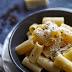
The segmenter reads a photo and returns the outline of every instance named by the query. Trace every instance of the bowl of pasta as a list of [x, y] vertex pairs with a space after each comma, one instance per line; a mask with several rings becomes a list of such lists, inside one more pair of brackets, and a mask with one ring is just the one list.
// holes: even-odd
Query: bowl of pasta
[[16, 66], [18, 68], [19, 72], [72, 72], [72, 61], [71, 63], [72, 59], [72, 26], [71, 28], [72, 24], [72, 10], [68, 9], [60, 8], [53, 8], [49, 9], [46, 9], [35, 12], [31, 14], [30, 14], [23, 19], [20, 23], [15, 26], [12, 34], [9, 41], [8, 47], [9, 49], [9, 53], [11, 58], [13, 62]]

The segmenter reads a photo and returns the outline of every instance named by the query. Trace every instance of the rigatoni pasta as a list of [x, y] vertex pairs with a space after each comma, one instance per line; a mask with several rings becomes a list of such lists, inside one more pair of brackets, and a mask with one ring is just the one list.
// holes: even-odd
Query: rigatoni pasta
[[72, 30], [70, 29], [72, 29], [69, 25], [69, 28], [68, 25], [62, 24], [59, 29], [60, 29], [62, 36], [62, 40], [67, 44], [72, 44]]
[[48, 71], [51, 72], [60, 72], [60, 69], [54, 66], [54, 63], [48, 59], [42, 56], [39, 56], [38, 61], [37, 59], [37, 63]]
[[23, 55], [25, 56], [22, 62], [22, 64], [31, 70], [31, 71], [36, 72], [40, 72], [44, 69], [48, 71], [49, 72], [72, 72], [72, 27], [65, 24], [64, 23], [64, 17], [44, 17], [42, 21], [42, 25], [40, 22], [40, 24], [34, 23], [29, 27], [29, 31], [27, 33], [28, 40], [25, 41], [16, 47], [16, 49], [15, 49], [17, 54], [19, 55]]
[[41, 72], [42, 68], [37, 65], [38, 64], [34, 64], [29, 61], [28, 57], [25, 57], [22, 62], [22, 64], [30, 69], [34, 72]]
[[29, 54], [29, 58], [30, 62], [35, 63], [36, 63], [37, 60], [41, 54], [43, 50], [43, 46], [39, 45], [37, 41], [35, 45], [35, 46], [30, 55]]
[[72, 60], [72, 47], [70, 48], [66, 51], [63, 53], [64, 57], [70, 60], [71, 62]]
[[30, 33], [31, 33], [36, 29], [38, 25], [36, 24], [34, 24], [30, 26], [29, 29]]
[[45, 39], [44, 38], [43, 34], [45, 34], [41, 31], [44, 31], [40, 28], [36, 28], [38, 29], [34, 30], [33, 34], [32, 32], [33, 40], [34, 42], [38, 42], [39, 44], [43, 44]]
[[22, 43], [16, 47], [16, 53], [20, 55], [25, 54], [28, 52], [30, 52], [34, 46], [33, 42], [30, 38], [29, 40], [27, 40]]
[[42, 21], [43, 24], [47, 24], [48, 21], [51, 21], [55, 23], [59, 26], [61, 26], [61, 24], [64, 24], [64, 17], [44, 17]]
[[61, 54], [57, 54], [59, 55], [55, 58], [54, 65], [55, 65], [61, 69], [65, 70], [65, 72], [72, 72], [72, 62], [70, 61], [62, 55]]

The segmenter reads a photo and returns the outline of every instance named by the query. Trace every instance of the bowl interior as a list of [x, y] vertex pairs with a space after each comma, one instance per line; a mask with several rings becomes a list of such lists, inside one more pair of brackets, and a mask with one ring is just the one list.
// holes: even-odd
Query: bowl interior
[[30, 25], [34, 23], [40, 23], [41, 24], [43, 16], [44, 17], [64, 17], [65, 19], [65, 23], [69, 25], [71, 25], [72, 23], [72, 13], [68, 11], [58, 10], [43, 10], [38, 12], [37, 12], [33, 14], [28, 17], [25, 18], [20, 24], [16, 26], [12, 35], [10, 39], [9, 45], [9, 49], [10, 55], [13, 61], [20, 70], [23, 71], [29, 72], [29, 71], [26, 67], [22, 66], [21, 62], [24, 57], [25, 56], [18, 56], [15, 51], [15, 47], [21, 43], [25, 40], [27, 39], [27, 38], [26, 34]]

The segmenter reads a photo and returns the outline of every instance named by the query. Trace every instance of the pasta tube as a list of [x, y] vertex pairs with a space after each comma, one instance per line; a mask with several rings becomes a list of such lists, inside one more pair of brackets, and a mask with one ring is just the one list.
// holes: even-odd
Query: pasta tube
[[68, 43], [72, 44], [72, 27], [69, 26], [65, 24], [62, 24], [60, 28], [61, 29], [62, 37], [63, 44], [70, 44]]
[[30, 26], [29, 29], [30, 33], [31, 33], [36, 29], [38, 25], [36, 24], [34, 24]]
[[72, 27], [66, 24], [62, 24], [61, 27], [65, 28], [71, 31], [72, 31]]
[[72, 47], [70, 48], [65, 52], [63, 53], [64, 57], [65, 57], [71, 61], [72, 61]]
[[72, 35], [68, 35], [64, 34], [63, 34], [62, 38], [63, 36], [63, 40], [67, 45], [68, 43], [72, 44]]
[[61, 24], [64, 24], [64, 17], [44, 17], [42, 21], [43, 24], [47, 24], [48, 21], [51, 21], [55, 23], [59, 26], [61, 26]]
[[40, 28], [36, 28], [38, 29], [34, 30], [33, 35], [32, 33], [33, 39], [34, 42], [38, 42], [39, 44], [43, 44], [45, 41], [45, 37], [43, 35], [44, 33], [42, 29]]
[[36, 42], [35, 46], [32, 51], [29, 57], [30, 62], [35, 63], [36, 62], [38, 58], [41, 54], [43, 50], [43, 46], [38, 44], [38, 42]]
[[22, 62], [23, 65], [27, 67], [34, 72], [41, 72], [42, 68], [37, 65], [30, 62], [29, 61], [28, 57], [25, 57]]
[[27, 34], [28, 39], [31, 39], [32, 37], [31, 33], [28, 31]]
[[70, 28], [69, 30], [66, 26], [62, 25], [60, 28], [62, 36], [62, 41], [63, 39], [64, 43], [69, 44], [69, 43], [72, 44], [72, 32]]
[[37, 63], [48, 71], [51, 72], [60, 72], [60, 70], [56, 67], [54, 66], [53, 62], [48, 59], [41, 56], [40, 56], [37, 61]]
[[37, 28], [39, 28], [44, 29], [42, 30], [48, 29], [48, 25], [46, 24], [39, 24]]
[[66, 58], [60, 54], [57, 54], [59, 55], [55, 58], [54, 65], [60, 68], [61, 69], [62, 69], [66, 72], [72, 72], [72, 62], [70, 61]]
[[34, 46], [33, 41], [30, 39], [29, 39], [25, 41], [16, 47], [16, 50], [17, 54], [18, 54], [20, 55], [25, 54], [31, 51]]

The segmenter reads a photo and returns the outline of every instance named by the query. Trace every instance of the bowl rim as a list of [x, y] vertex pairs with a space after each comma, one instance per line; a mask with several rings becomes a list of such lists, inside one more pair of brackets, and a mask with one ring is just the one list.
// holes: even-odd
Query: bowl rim
[[10, 35], [8, 46], [8, 51], [11, 59], [14, 64], [20, 71], [25, 72], [27, 71], [25, 71], [17, 64], [12, 55], [11, 50], [11, 41], [14, 34], [23, 21], [29, 17], [35, 14], [46, 11], [62, 11], [72, 13], [72, 10], [71, 9], [58, 7], [59, 8], [52, 8], [44, 9], [37, 11], [34, 12], [29, 14], [22, 19], [21, 21], [16, 24], [12, 30], [11, 37]]

